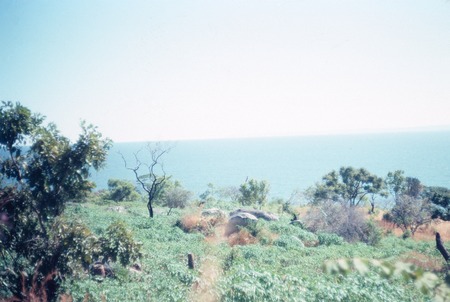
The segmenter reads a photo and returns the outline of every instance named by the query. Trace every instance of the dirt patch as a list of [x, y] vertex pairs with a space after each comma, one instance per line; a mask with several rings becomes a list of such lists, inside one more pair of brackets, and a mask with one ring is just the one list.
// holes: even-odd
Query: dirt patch
[[190, 296], [190, 301], [195, 301], [214, 302], [219, 300], [218, 294], [215, 290], [215, 285], [217, 281], [221, 274], [221, 268], [217, 258], [212, 256], [208, 257], [203, 261], [199, 270], [200, 274], [200, 279], [193, 284], [193, 289]]

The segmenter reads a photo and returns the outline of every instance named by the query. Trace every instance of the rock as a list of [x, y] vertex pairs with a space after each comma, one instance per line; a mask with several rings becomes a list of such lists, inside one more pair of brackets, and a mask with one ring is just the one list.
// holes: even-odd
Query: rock
[[230, 217], [226, 230], [226, 235], [229, 235], [239, 230], [239, 227], [243, 227], [247, 226], [250, 222], [254, 221], [255, 223], [258, 219], [258, 218], [251, 214], [247, 213], [238, 213]]
[[235, 214], [243, 213], [247, 213], [252, 215], [258, 218], [259, 219], [260, 218], [269, 221], [276, 221], [280, 218], [276, 215], [268, 212], [265, 212], [261, 210], [255, 210], [239, 209], [235, 211], [230, 213], [230, 215], [231, 217], [237, 215]]
[[222, 210], [216, 208], [212, 208], [210, 209], [206, 209], [202, 211], [201, 215], [207, 217], [211, 216], [219, 218], [224, 218], [226, 217], [226, 213]]

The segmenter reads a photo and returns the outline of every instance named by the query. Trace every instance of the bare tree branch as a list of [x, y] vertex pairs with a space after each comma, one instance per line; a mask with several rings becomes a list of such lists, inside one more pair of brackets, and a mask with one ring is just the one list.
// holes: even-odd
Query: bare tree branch
[[[135, 176], [136, 180], [147, 194], [147, 206], [149, 213], [150, 218], [154, 217], [153, 216], [153, 200], [158, 196], [158, 191], [163, 185], [167, 178], [162, 161], [162, 156], [169, 152], [171, 148], [161, 148], [158, 143], [155, 148], [149, 143], [147, 146], [148, 151], [150, 154], [150, 163], [146, 163], [141, 161], [138, 155], [141, 150], [133, 154], [135, 159], [136, 165], [133, 167], [129, 167], [125, 158], [123, 154], [119, 152], [125, 164], [125, 168], [133, 172]], [[140, 171], [143, 166], [148, 172], [148, 174], [140, 175]], [[163, 175], [159, 176], [155, 170], [159, 167]], [[148, 182], [146, 181], [148, 178]]]

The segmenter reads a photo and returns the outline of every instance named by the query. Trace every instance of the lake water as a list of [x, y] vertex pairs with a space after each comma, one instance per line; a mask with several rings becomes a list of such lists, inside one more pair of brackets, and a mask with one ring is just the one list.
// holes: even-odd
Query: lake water
[[[389, 171], [404, 170], [407, 176], [418, 177], [425, 185], [450, 187], [450, 132], [418, 132], [414, 133], [319, 136], [279, 138], [235, 139], [192, 141], [184, 141], [173, 143], [174, 147], [164, 158], [164, 167], [167, 173], [197, 195], [205, 191], [208, 183], [212, 183], [217, 187], [238, 186], [248, 178], [269, 181], [271, 187], [270, 196], [286, 198], [296, 189], [302, 190], [321, 180], [322, 176], [334, 169], [338, 169], [343, 166], [363, 167], [383, 178]], [[144, 147], [146, 143], [116, 143], [110, 152], [106, 169], [93, 173], [92, 178], [100, 189], [107, 187], [107, 180], [111, 178], [134, 180], [134, 174], [125, 168], [119, 151], [132, 163], [133, 153]], [[148, 154], [143, 149], [140, 153], [143, 161]]]

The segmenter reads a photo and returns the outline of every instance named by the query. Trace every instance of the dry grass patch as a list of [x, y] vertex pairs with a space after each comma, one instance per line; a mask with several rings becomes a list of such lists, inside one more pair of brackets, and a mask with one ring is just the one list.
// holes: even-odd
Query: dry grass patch
[[190, 213], [185, 215], [178, 220], [176, 225], [184, 231], [188, 233], [199, 232], [207, 236], [210, 236], [214, 234], [214, 228], [224, 222], [224, 219], [220, 217], [209, 216], [207, 217], [203, 216], [199, 213]]
[[406, 263], [410, 263], [426, 271], [441, 272], [444, 268], [444, 262], [442, 258], [433, 258], [429, 256], [414, 251], [407, 254], [401, 258], [401, 261]]
[[228, 238], [228, 242], [230, 246], [241, 245], [245, 245], [254, 244], [258, 242], [258, 239], [252, 235], [251, 235], [249, 231], [245, 229], [241, 229], [239, 232], [231, 234]]

